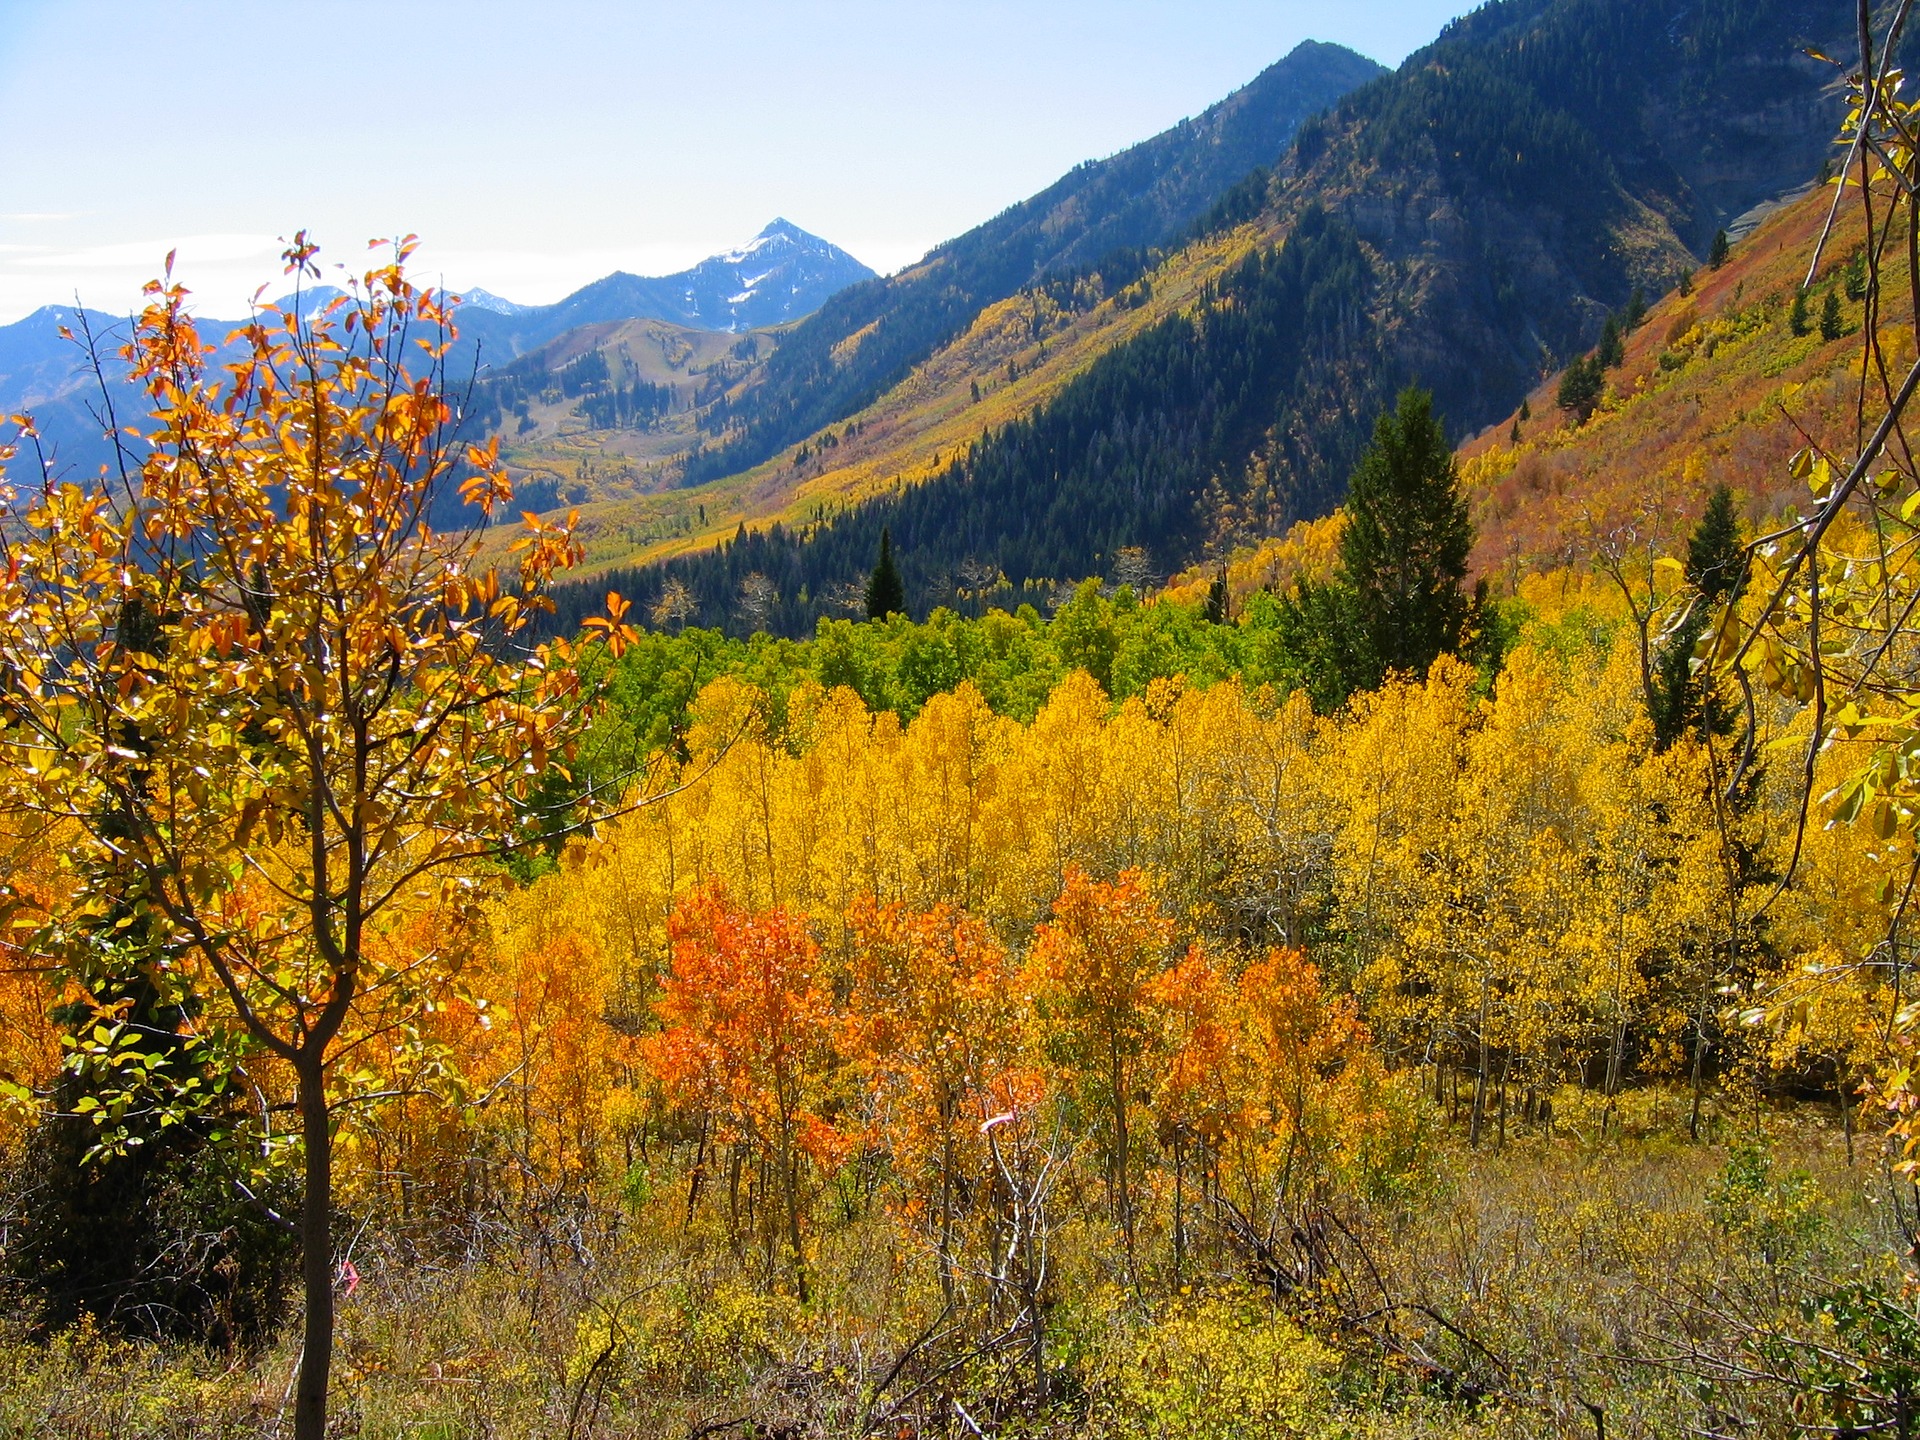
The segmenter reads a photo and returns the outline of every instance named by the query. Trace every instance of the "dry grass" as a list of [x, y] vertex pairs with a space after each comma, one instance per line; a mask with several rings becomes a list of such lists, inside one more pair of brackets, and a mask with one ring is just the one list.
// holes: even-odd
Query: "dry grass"
[[[336, 1397], [340, 1433], [367, 1436], [953, 1435], [1168, 1436], [1592, 1435], [1597, 1404], [1613, 1437], [1714, 1433], [1733, 1415], [1748, 1434], [1786, 1433], [1786, 1394], [1711, 1370], [1742, 1353], [1742, 1315], [1781, 1316], [1825, 1276], [1898, 1273], [1891, 1257], [1903, 1246], [1885, 1174], [1863, 1159], [1850, 1167], [1839, 1131], [1818, 1111], [1761, 1115], [1772, 1152], [1770, 1220], [1728, 1219], [1729, 1144], [1686, 1142], [1679, 1102], [1652, 1092], [1632, 1097], [1622, 1126], [1604, 1143], [1583, 1096], [1566, 1094], [1554, 1135], [1515, 1132], [1500, 1153], [1440, 1140], [1420, 1189], [1393, 1202], [1333, 1196], [1299, 1211], [1282, 1298], [1248, 1281], [1244, 1252], [1197, 1224], [1184, 1285], [1173, 1288], [1165, 1197], [1143, 1231], [1139, 1286], [1128, 1283], [1108, 1226], [1064, 1197], [1048, 1326], [1049, 1395], [1038, 1400], [1021, 1351], [987, 1347], [999, 1322], [978, 1302], [943, 1314], [930, 1256], [885, 1208], [846, 1191], [817, 1196], [816, 1292], [807, 1306], [789, 1294], [776, 1259], [729, 1247], [718, 1214], [687, 1216], [678, 1186], [631, 1213], [614, 1201], [470, 1227], [456, 1246], [449, 1230], [359, 1247], [360, 1287], [343, 1306]], [[76, 1332], [34, 1343], [17, 1325], [0, 1336], [0, 1436], [249, 1436], [278, 1434], [296, 1354], [292, 1341], [239, 1360]], [[1750, 1139], [1755, 1115], [1722, 1121], [1726, 1140]]]

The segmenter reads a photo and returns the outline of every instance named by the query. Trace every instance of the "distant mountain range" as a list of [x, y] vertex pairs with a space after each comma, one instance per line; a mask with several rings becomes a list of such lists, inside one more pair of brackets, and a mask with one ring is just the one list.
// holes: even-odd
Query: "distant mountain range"
[[847, 286], [875, 278], [876, 273], [842, 249], [782, 219], [775, 219], [745, 246], [710, 257], [680, 274], [649, 278], [617, 271], [548, 306], [519, 306], [482, 291], [468, 292], [469, 306], [459, 321], [463, 343], [477, 343], [489, 364], [515, 358], [579, 326], [637, 319], [658, 319], [696, 330], [735, 333], [785, 324], [806, 317]]
[[[478, 288], [467, 291], [457, 321], [461, 339], [449, 359], [450, 373], [474, 361], [493, 369], [578, 327], [635, 320], [660, 320], [692, 330], [729, 333], [781, 325], [803, 318], [845, 286], [874, 278], [875, 272], [838, 247], [782, 219], [776, 219], [744, 246], [710, 257], [682, 273], [646, 278], [617, 271], [548, 306], [519, 305]], [[126, 320], [99, 311], [49, 305], [0, 330], [0, 414], [29, 411], [64, 466], [90, 471], [108, 457], [96, 418], [97, 386], [81, 347], [59, 335], [63, 326], [78, 335], [89, 329], [100, 338], [110, 373], [118, 368], [117, 350], [125, 338]], [[239, 322], [205, 320], [202, 327], [208, 335], [223, 335]], [[319, 286], [302, 297], [311, 304], [321, 304], [340, 292]]]

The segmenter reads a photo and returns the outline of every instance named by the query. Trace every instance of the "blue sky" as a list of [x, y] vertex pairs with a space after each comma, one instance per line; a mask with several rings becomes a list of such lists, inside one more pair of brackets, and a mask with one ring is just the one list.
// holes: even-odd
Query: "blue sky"
[[1391, 65], [1431, 38], [1468, 0], [1023, 0], [729, 0], [728, 4], [362, 0], [0, 0], [0, 323], [74, 296], [106, 309], [126, 307], [171, 246], [207, 311], [231, 316], [258, 284], [276, 280], [277, 237], [308, 226], [335, 260], [359, 261], [366, 238], [415, 231], [427, 272], [529, 302], [547, 302], [614, 268], [662, 274], [746, 239], [777, 214], [835, 241], [878, 269], [891, 270], [1039, 188], [1082, 159], [1104, 156], [1207, 107], [1307, 37], [1340, 42]]

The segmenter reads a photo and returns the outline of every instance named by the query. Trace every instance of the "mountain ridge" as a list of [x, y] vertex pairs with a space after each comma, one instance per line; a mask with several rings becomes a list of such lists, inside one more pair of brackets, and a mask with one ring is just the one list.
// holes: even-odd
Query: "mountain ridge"
[[[1310, 285], [1299, 297], [1323, 313], [1297, 330], [1302, 347], [1272, 371], [1242, 377], [1227, 356], [1179, 415], [1150, 390], [1120, 385], [1103, 417], [1089, 412], [1038, 449], [1046, 406], [1004, 434], [985, 435], [916, 490], [810, 516], [763, 503], [785, 526], [672, 568], [698, 594], [706, 623], [726, 622], [747, 569], [763, 572], [783, 599], [769, 613], [776, 628], [798, 634], [824, 612], [818, 597], [857, 578], [888, 524], [916, 608], [939, 602], [961, 563], [991, 566], [1041, 514], [1106, 514], [1098, 535], [1063, 530], [1060, 566], [1109, 566], [1117, 549], [1146, 546], [1162, 568], [1177, 568], [1250, 524], [1271, 534], [1333, 507], [1374, 412], [1410, 380], [1433, 388], [1457, 435], [1480, 429], [1591, 340], [1637, 285], [1657, 295], [1696, 263], [1717, 225], [1811, 175], [1838, 125], [1839, 73], [1801, 53], [1810, 44], [1843, 53], [1854, 17], [1839, 0], [1705, 0], [1681, 8], [1617, 0], [1499, 0], [1452, 26], [1394, 73], [1364, 85], [1305, 126], [1244, 211], [1222, 217], [1222, 225], [1254, 219], [1255, 244], [1283, 243], [1311, 215], [1359, 242], [1341, 289]], [[1204, 446], [1187, 458], [1158, 448], [1157, 435], [1187, 428], [1230, 401], [1240, 419], [1267, 405], [1267, 433], [1239, 456]], [[1187, 314], [1188, 337], [1153, 366], [1187, 364], [1206, 354], [1206, 299]], [[1150, 454], [1154, 480], [1114, 511], [1097, 475], [1121, 477]], [[1006, 479], [995, 509], [982, 513], [965, 493], [985, 465]], [[616, 578], [642, 599], [665, 577], [644, 573]], [[901, 542], [909, 506], [924, 553]], [[1061, 508], [1069, 470], [1088, 488]], [[736, 514], [722, 510], [715, 530], [732, 532]], [[1171, 485], [1185, 500], [1146, 499]], [[866, 409], [835, 420], [861, 429]]]

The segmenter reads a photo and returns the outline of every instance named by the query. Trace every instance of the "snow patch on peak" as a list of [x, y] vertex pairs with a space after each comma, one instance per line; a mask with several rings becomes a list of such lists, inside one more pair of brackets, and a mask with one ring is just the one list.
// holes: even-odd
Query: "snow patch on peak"
[[474, 287], [462, 293], [459, 298], [464, 305], [498, 314], [510, 316], [527, 313], [532, 307], [507, 300], [479, 287]]

